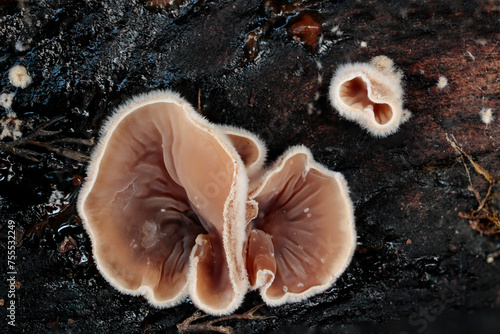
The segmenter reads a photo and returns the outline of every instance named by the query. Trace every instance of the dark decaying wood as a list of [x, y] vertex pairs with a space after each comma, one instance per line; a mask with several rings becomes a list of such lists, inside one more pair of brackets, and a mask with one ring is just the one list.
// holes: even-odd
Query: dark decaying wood
[[[315, 159], [346, 177], [356, 209], [358, 245], [352, 264], [331, 289], [304, 302], [274, 308], [263, 306], [257, 311], [263, 318], [253, 318], [254, 307], [263, 303], [256, 292], [249, 293], [235, 316], [219, 322], [211, 318], [197, 320], [241, 332], [276, 333], [388, 331], [395, 332], [494, 332], [499, 326], [500, 296], [500, 235], [498, 230], [500, 159], [500, 56], [500, 4], [493, 0], [459, 1], [319, 1], [305, 0], [229, 1], [179, 0], [161, 8], [148, 1], [83, 0], [0, 1], [0, 92], [15, 94], [11, 110], [21, 122], [22, 143], [6, 137], [0, 143], [0, 238], [2, 283], [9, 279], [7, 263], [8, 232], [11, 227], [16, 230], [15, 295], [16, 332], [54, 331], [132, 333], [176, 332], [197, 311], [189, 301], [171, 309], [155, 309], [142, 298], [117, 293], [99, 274], [92, 258], [91, 245], [74, 207], [93, 139], [98, 137], [100, 126], [113, 109], [132, 95], [165, 87], [179, 92], [213, 122], [239, 126], [258, 134], [268, 144], [270, 163], [291, 145], [303, 144], [312, 149]], [[339, 118], [327, 99], [329, 81], [338, 65], [354, 61], [365, 62], [377, 55], [388, 55], [404, 73], [406, 107], [414, 116], [395, 134], [381, 140], [370, 136], [356, 124]], [[8, 70], [17, 63], [26, 67], [34, 81], [26, 89], [17, 89], [9, 83]], [[8, 328], [3, 320], [9, 310], [8, 284], [0, 285], [1, 332]], [[479, 112], [491, 109], [492, 120], [486, 125]], [[12, 121], [12, 114], [0, 107], [0, 119]], [[441, 89], [436, 86], [440, 76], [447, 77], [448, 85]]]

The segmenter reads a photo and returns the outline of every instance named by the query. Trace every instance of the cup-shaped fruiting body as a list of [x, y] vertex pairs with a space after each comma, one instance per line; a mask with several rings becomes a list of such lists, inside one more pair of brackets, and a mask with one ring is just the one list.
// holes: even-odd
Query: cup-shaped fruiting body
[[343, 117], [356, 122], [374, 136], [381, 137], [387, 136], [397, 131], [400, 125], [410, 117], [410, 112], [403, 109], [403, 91], [401, 79], [402, 73], [395, 69], [392, 60], [384, 56], [379, 56], [372, 59], [370, 63], [358, 63], [346, 64], [340, 67], [333, 76], [330, 86], [329, 95], [331, 103]]
[[353, 209], [345, 179], [340, 173], [334, 172], [315, 162], [309, 150], [301, 146], [289, 149], [266, 174], [258, 188], [250, 192], [250, 198], [258, 203], [258, 215], [251, 221], [252, 229], [249, 235], [247, 253], [247, 268], [251, 288], [260, 288], [261, 296], [268, 305], [280, 305], [288, 302], [299, 301], [321, 292], [330, 287], [350, 263], [356, 244]]
[[28, 74], [27, 70], [24, 66], [20, 65], [15, 65], [9, 70], [9, 74], [8, 74], [10, 82], [14, 86], [22, 89], [27, 87], [27, 86], [31, 84], [32, 80], [31, 76]]
[[160, 91], [137, 97], [118, 109], [103, 128], [102, 137], [93, 155], [88, 170], [88, 178], [82, 189], [78, 204], [79, 213], [92, 240], [94, 255], [99, 270], [108, 281], [119, 290], [130, 294], [143, 295], [153, 304], [159, 306], [172, 306], [182, 301], [188, 294], [195, 305], [209, 314], [228, 314], [239, 306], [248, 287], [243, 255], [244, 251], [246, 218], [245, 213], [248, 181], [244, 164], [228, 138], [220, 129], [203, 118], [183, 99], [170, 91]]

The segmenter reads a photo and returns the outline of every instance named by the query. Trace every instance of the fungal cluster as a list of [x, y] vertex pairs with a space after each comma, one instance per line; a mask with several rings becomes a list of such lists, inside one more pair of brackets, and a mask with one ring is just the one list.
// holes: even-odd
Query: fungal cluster
[[136, 97], [118, 109], [105, 125], [88, 169], [88, 176], [79, 196], [78, 209], [92, 242], [96, 263], [103, 276], [120, 291], [135, 295], [143, 295], [154, 305], [164, 307], [176, 305], [188, 296], [197, 307], [210, 314], [219, 315], [231, 313], [239, 306], [248, 290], [258, 289], [264, 301], [270, 306], [302, 300], [331, 286], [350, 262], [356, 243], [353, 209], [346, 182], [342, 175], [315, 162], [309, 150], [302, 146], [291, 147], [273, 164], [265, 166], [266, 148], [259, 138], [248, 131], [210, 123], [196, 112], [190, 104], [171, 91], [160, 91]]
[[[7, 137], [11, 137], [14, 141], [22, 137], [21, 127], [23, 126], [22, 122], [12, 108], [12, 103], [13, 103], [17, 89], [23, 89], [30, 85], [32, 81], [32, 77], [28, 73], [27, 69], [21, 65], [16, 65], [9, 69], [8, 76], [10, 85], [2, 90], [0, 97], [0, 106], [6, 111], [0, 118], [0, 141]], [[16, 91], [12, 92], [9, 92], [13, 87]]]

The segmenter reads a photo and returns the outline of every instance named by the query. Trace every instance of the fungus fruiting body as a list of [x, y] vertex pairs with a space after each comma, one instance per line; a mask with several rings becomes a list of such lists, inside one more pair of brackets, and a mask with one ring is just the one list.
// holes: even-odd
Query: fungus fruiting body
[[29, 49], [30, 46], [29, 43], [26, 43], [20, 40], [17, 40], [15, 44], [15, 47], [16, 51], [21, 52], [23, 52]]
[[446, 77], [442, 76], [440, 76], [436, 84], [437, 88], [441, 89], [441, 90], [445, 88], [448, 84], [448, 79]]
[[240, 305], [248, 285], [243, 258], [246, 220], [245, 213], [248, 181], [244, 165], [232, 144], [222, 131], [203, 118], [184, 100], [173, 92], [161, 91], [137, 97], [118, 109], [103, 128], [102, 138], [93, 155], [88, 171], [88, 178], [80, 194], [78, 209], [93, 243], [94, 256], [99, 270], [108, 281], [120, 291], [143, 295], [153, 304], [159, 306], [172, 306], [182, 301], [188, 294], [195, 305], [209, 314], [228, 314]]
[[488, 125], [492, 122], [494, 118], [493, 111], [491, 108], [482, 108], [479, 113], [483, 122], [484, 123]]
[[7, 110], [11, 110], [11, 106], [15, 95], [14, 93], [4, 93], [0, 94], [0, 106]]
[[252, 230], [248, 236], [247, 267], [251, 288], [260, 289], [261, 296], [268, 305], [279, 305], [289, 302], [302, 300], [314, 294], [321, 292], [330, 287], [350, 262], [356, 243], [353, 209], [345, 180], [340, 173], [333, 172], [315, 162], [309, 150], [299, 145], [288, 150], [266, 174], [257, 188], [250, 192], [249, 198], [258, 204], [258, 214], [251, 222]]
[[6, 109], [9, 110], [7, 114], [0, 118], [0, 141], [7, 137], [11, 137], [14, 141], [22, 137], [21, 127], [22, 121], [18, 119], [16, 113], [11, 110], [13, 109]]
[[205, 312], [216, 315], [231, 313], [240, 305], [248, 288], [259, 289], [264, 300], [269, 306], [302, 300], [329, 287], [349, 264], [356, 242], [353, 211], [346, 183], [341, 174], [334, 172], [315, 162], [309, 150], [301, 146], [290, 149], [270, 168], [265, 169], [266, 147], [258, 137], [247, 131], [233, 127], [211, 124], [201, 116], [184, 100], [171, 91], [160, 91], [137, 97], [120, 107], [105, 125], [88, 169], [88, 177], [82, 188], [77, 209], [92, 240], [94, 256], [99, 270], [108, 281], [119, 290], [133, 295], [143, 295], [153, 304], [160, 307], [173, 306], [189, 295], [194, 304]]
[[394, 68], [392, 60], [384, 56], [379, 56], [372, 59], [370, 63], [361, 63], [345, 64], [338, 69], [331, 81], [329, 95], [332, 104], [342, 116], [350, 120], [358, 122], [361, 126], [374, 136], [383, 137], [396, 132], [401, 124], [409, 118], [410, 114], [408, 110], [403, 110], [403, 92], [401, 80], [402, 74]]
[[31, 76], [28, 74], [27, 70], [24, 66], [20, 65], [14, 65], [9, 71], [9, 79], [12, 85], [19, 88], [25, 88], [29, 85], [31, 84], [32, 80]]

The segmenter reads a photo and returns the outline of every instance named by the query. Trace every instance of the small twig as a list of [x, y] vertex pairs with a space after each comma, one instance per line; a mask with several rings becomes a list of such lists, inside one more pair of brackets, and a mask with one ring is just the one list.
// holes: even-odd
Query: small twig
[[489, 214], [473, 214], [469, 213], [459, 212], [458, 215], [461, 218], [467, 219], [479, 222], [481, 220], [488, 220], [494, 223], [497, 225], [498, 220], [495, 221], [496, 217], [497, 219], [498, 217], [487, 215]]
[[483, 97], [485, 93], [484, 92], [477, 84], [474, 84], [483, 95]]
[[50, 145], [59, 144], [74, 144], [87, 146], [91, 146], [95, 144], [94, 138], [89, 139], [75, 138], [62, 138], [60, 139], [56, 139], [46, 143]]
[[461, 154], [466, 157], [473, 166], [475, 171], [479, 174], [483, 176], [489, 183], [493, 183], [496, 182], [496, 179], [490, 175], [488, 171], [483, 167], [474, 161], [470, 155], [463, 151], [463, 149], [458, 146], [458, 143], [453, 135], [450, 136], [453, 138], [454, 142], [451, 141], [448, 135], [446, 133], [446, 137], [448, 141], [451, 145], [457, 152], [457, 153]]
[[36, 141], [30, 141], [29, 144], [45, 148], [49, 151], [56, 153], [70, 159], [82, 162], [89, 161], [90, 157], [88, 156], [73, 150], [63, 148], [59, 148], [51, 146], [49, 143], [45, 143]]
[[[488, 207], [488, 201], [496, 195], [492, 191], [493, 187], [499, 182], [499, 178], [491, 176], [491, 174], [484, 168], [473, 160], [458, 144], [458, 143], [452, 134], [453, 142], [446, 133], [446, 138], [450, 144], [460, 156], [467, 174], [469, 182], [469, 185], [468, 189], [473, 192], [478, 202], [478, 208], [468, 213], [459, 212], [458, 216], [469, 220], [471, 227], [487, 235], [498, 233], [500, 233], [500, 221], [498, 217], [498, 212], [492, 207]], [[489, 184], [485, 197], [481, 197], [480, 193], [474, 188], [469, 170], [465, 161], [464, 156], [466, 157], [473, 166], [475, 171], [482, 176]]]
[[29, 150], [20, 148], [13, 147], [11, 151], [12, 153], [31, 161], [35, 162], [39, 162], [39, 159], [36, 157], [41, 157], [44, 155], [43, 154]]
[[66, 118], [64, 117], [66, 116], [59, 116], [50, 121], [47, 122], [35, 129], [32, 133], [25, 137], [25, 140], [31, 140], [35, 138], [40, 136], [42, 137], [54, 135], [59, 133], [62, 131], [45, 131], [44, 129], [53, 124]]
[[188, 318], [181, 323], [177, 325], [179, 332], [210, 331], [226, 334], [231, 334], [235, 331], [229, 326], [214, 326], [213, 324], [224, 321], [234, 319], [257, 320], [263, 320], [268, 319], [275, 318], [275, 316], [264, 316], [254, 315], [255, 311], [256, 311], [265, 304], [262, 304], [257, 306], [242, 314], [237, 314], [221, 317], [200, 323], [194, 324], [192, 323], [200, 319], [207, 317], [207, 315], [203, 315], [200, 311], [196, 311], [193, 315]]
[[36, 138], [53, 136], [62, 132], [62, 130], [53, 131], [44, 130], [49, 126], [65, 118], [64, 116], [60, 116], [40, 126], [26, 136], [11, 142], [4, 143], [0, 143], [0, 151], [11, 152], [17, 155], [34, 162], [40, 162], [39, 158], [43, 156], [43, 154], [27, 149], [19, 148], [19, 146], [24, 146], [29, 145], [38, 146], [67, 158], [81, 162], [85, 162], [91, 159], [86, 155], [76, 151], [64, 148], [53, 147], [56, 144], [76, 144], [90, 146], [94, 144], [94, 139], [67, 138], [57, 139], [47, 142], [43, 142], [36, 140]]
[[494, 185], [494, 183], [490, 183], [487, 193], [484, 197], [479, 203], [479, 207], [476, 209], [476, 213], [477, 212], [481, 211], [484, 207], [487, 201], [488, 200], [489, 200], [491, 195], [491, 191]]
[[0, 151], [12, 151], [13, 148], [19, 146], [26, 145], [26, 143], [33, 140], [38, 137], [45, 137], [53, 135], [60, 133], [60, 131], [49, 131], [43, 130], [47, 127], [65, 118], [64, 116], [60, 116], [42, 125], [26, 136], [16, 140], [12, 141], [13, 142], [0, 143]]
[[469, 185], [468, 189], [472, 192], [473, 192], [479, 204], [481, 203], [481, 199], [480, 195], [473, 185], [471, 176], [469, 170], [465, 161], [462, 155], [466, 155], [464, 151], [459, 147], [455, 138], [453, 135], [451, 135], [454, 141], [454, 142], [451, 141], [448, 135], [449, 134], [446, 134], [446, 138], [447, 140], [450, 144], [460, 156], [460, 160], [461, 160], [463, 164], [467, 174], [469, 182]]

